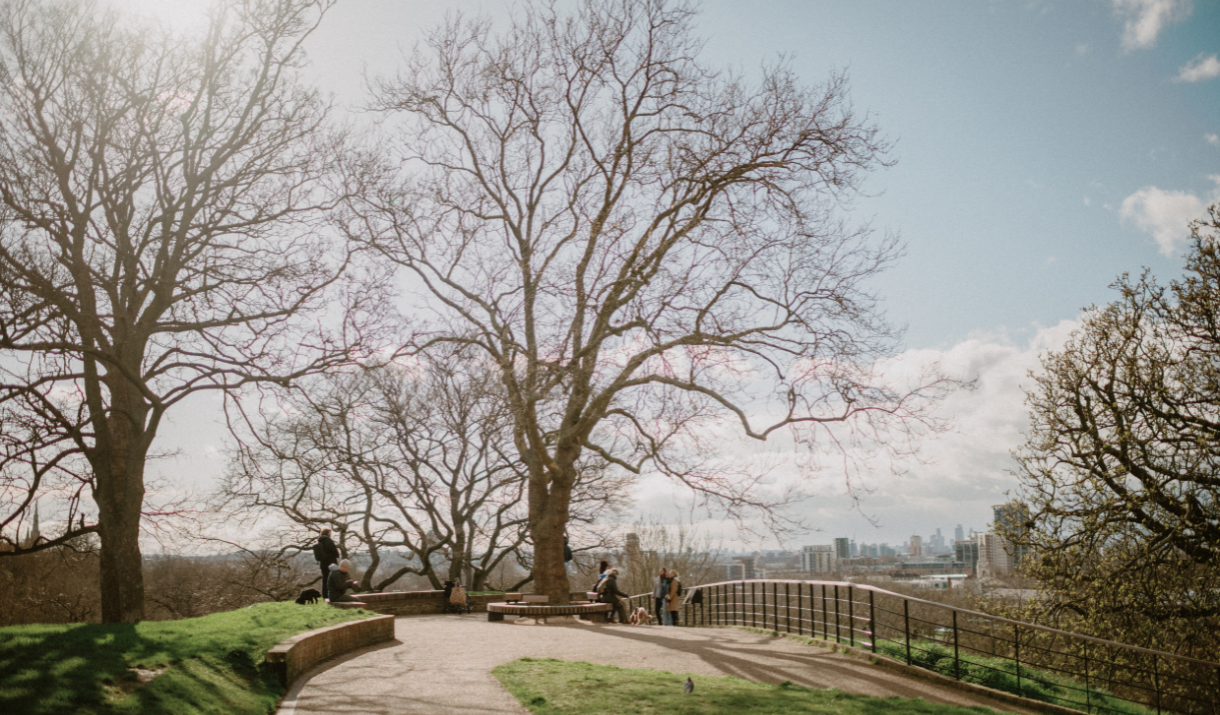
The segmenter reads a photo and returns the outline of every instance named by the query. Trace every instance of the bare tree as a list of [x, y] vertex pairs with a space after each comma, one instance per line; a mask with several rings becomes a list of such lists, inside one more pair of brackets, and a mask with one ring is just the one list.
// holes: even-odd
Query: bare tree
[[[241, 442], [223, 492], [228, 504], [240, 506], [255, 521], [271, 514], [287, 517], [294, 524], [310, 527], [332, 526], [345, 557], [355, 550], [366, 551], [369, 559], [361, 587], [381, 590], [408, 573], [422, 574], [438, 589], [444, 579], [458, 580], [470, 568], [470, 586], [478, 590], [505, 559], [526, 563], [526, 516], [523, 504], [524, 475], [512, 447], [511, 420], [495, 373], [456, 353], [433, 355], [411, 368], [390, 365], [316, 379], [285, 395], [272, 414], [241, 415]], [[386, 553], [405, 556], [407, 561], [375, 583], [374, 578]], [[621, 501], [599, 491], [580, 495], [588, 510]], [[291, 541], [304, 541], [298, 528], [287, 535]], [[606, 482], [592, 479], [595, 490], [604, 490]]]
[[[298, 79], [302, 41], [312, 32], [331, 0], [228, 0], [215, 6], [206, 33], [184, 36], [133, 25], [87, 1], [12, 0], [0, 8], [0, 293], [0, 354], [4, 374], [0, 395], [6, 425], [18, 420], [34, 442], [5, 445], [2, 479], [25, 493], [0, 520], [7, 527], [42, 491], [56, 491], [68, 502], [65, 534], [35, 549], [91, 531], [100, 533], [103, 621], [139, 621], [145, 611], [139, 535], [145, 497], [145, 465], [166, 412], [193, 394], [289, 381], [367, 353], [366, 321], [383, 305], [370, 286], [345, 279], [352, 254], [322, 230], [324, 213], [347, 192], [339, 177], [344, 136], [327, 128], [328, 104]], [[82, 506], [86, 488], [97, 510], [94, 524]]]
[[431, 318], [419, 348], [453, 342], [482, 350], [498, 367], [511, 404], [515, 445], [528, 473], [529, 522], [540, 589], [558, 603], [568, 598], [562, 539], [582, 458], [590, 452], [627, 471], [666, 474], [733, 518], [758, 509], [769, 519], [786, 497], [767, 498], [755, 488], [759, 475], [723, 467], [722, 437], [737, 433], [760, 441], [782, 429], [815, 452], [827, 439], [848, 456], [854, 447], [907, 450], [911, 431], [927, 426], [926, 402], [949, 386], [932, 376], [897, 385], [877, 375], [877, 361], [895, 353], [897, 333], [882, 319], [866, 286], [900, 252], [895, 239], [848, 226], [835, 211], [852, 200], [866, 171], [889, 162], [877, 129], [851, 111], [844, 75], [807, 88], [782, 64], [763, 68], [756, 80], [710, 69], [700, 61], [691, 4], [661, 0], [587, 0], [568, 13], [553, 3], [526, 3], [506, 30], [494, 34], [489, 22], [454, 20], [430, 34], [397, 77], [373, 82], [372, 105], [401, 140], [380, 192], [360, 196], [347, 230], [408, 270], [423, 293], [418, 315]]

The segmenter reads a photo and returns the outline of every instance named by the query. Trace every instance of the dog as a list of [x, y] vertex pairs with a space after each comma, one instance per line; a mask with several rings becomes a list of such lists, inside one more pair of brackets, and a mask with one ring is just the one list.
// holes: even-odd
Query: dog
[[644, 607], [638, 607], [629, 617], [629, 621], [631, 625], [651, 625], [653, 618]]
[[321, 598], [322, 594], [317, 589], [310, 588], [303, 590], [295, 601], [297, 604], [304, 605], [307, 603], [314, 604]]

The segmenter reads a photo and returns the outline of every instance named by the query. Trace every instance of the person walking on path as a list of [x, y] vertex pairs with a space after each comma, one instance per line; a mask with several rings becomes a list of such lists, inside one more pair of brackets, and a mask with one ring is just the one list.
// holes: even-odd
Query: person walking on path
[[355, 589], [358, 585], [357, 581], [347, 579], [350, 568], [350, 562], [344, 558], [336, 567], [332, 567], [328, 578], [329, 586], [329, 591], [331, 595], [330, 602], [356, 601], [351, 595], [345, 595], [349, 589]]
[[601, 587], [600, 600], [604, 603], [609, 603], [613, 605], [620, 624], [625, 624], [629, 621], [625, 603], [622, 599], [628, 598], [629, 594], [622, 592], [617, 585], [618, 568], [612, 567], [605, 571], [605, 582]]
[[329, 588], [328, 583], [331, 565], [336, 564], [339, 560], [340, 552], [331, 537], [331, 528], [323, 528], [313, 548], [314, 556], [320, 567], [322, 575], [322, 596], [323, 600], [329, 600]]
[[655, 580], [652, 595], [654, 603], [654, 614], [658, 623], [664, 623], [665, 599], [665, 580], [667, 571], [663, 566]]
[[668, 573], [668, 585], [666, 597], [667, 615], [668, 625], [678, 626], [678, 613], [681, 602], [681, 583], [676, 571], [670, 570]]

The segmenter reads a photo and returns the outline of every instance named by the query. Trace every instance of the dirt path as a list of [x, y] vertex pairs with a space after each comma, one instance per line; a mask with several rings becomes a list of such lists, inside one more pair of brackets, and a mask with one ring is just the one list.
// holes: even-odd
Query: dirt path
[[[404, 617], [396, 620], [396, 642], [366, 649], [324, 664], [301, 680], [287, 695], [278, 715], [315, 715], [343, 713], [446, 715], [524, 715], [528, 714], [489, 672], [494, 666], [527, 656], [661, 670], [707, 676], [731, 675], [754, 681], [779, 683], [785, 680], [816, 688], [834, 687], [849, 693], [926, 699], [931, 702], [990, 707], [999, 711], [1031, 715], [1035, 712], [902, 674], [842, 654], [784, 639], [732, 629], [639, 627], [588, 624], [570, 619], [551, 619], [550, 625], [533, 625], [531, 621], [489, 623], [484, 614]], [[675, 689], [683, 679], [675, 678]]]

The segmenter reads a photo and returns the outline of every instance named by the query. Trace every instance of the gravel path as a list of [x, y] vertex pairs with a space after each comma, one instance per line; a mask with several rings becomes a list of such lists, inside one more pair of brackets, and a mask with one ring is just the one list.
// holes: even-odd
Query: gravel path
[[[400, 617], [396, 621], [396, 642], [368, 648], [328, 662], [306, 675], [288, 692], [278, 715], [308, 715], [363, 713], [374, 715], [529, 715], [489, 672], [494, 666], [526, 656], [541, 657], [693, 674], [697, 688], [698, 676], [731, 675], [754, 681], [779, 683], [785, 680], [816, 688], [834, 687], [849, 693], [926, 699], [931, 702], [990, 707], [998, 711], [1034, 715], [1031, 711], [902, 674], [830, 650], [736, 629], [639, 627], [590, 624], [573, 619], [551, 618], [548, 626], [528, 621], [489, 623], [484, 614]], [[676, 689], [684, 678], [675, 678]]]

